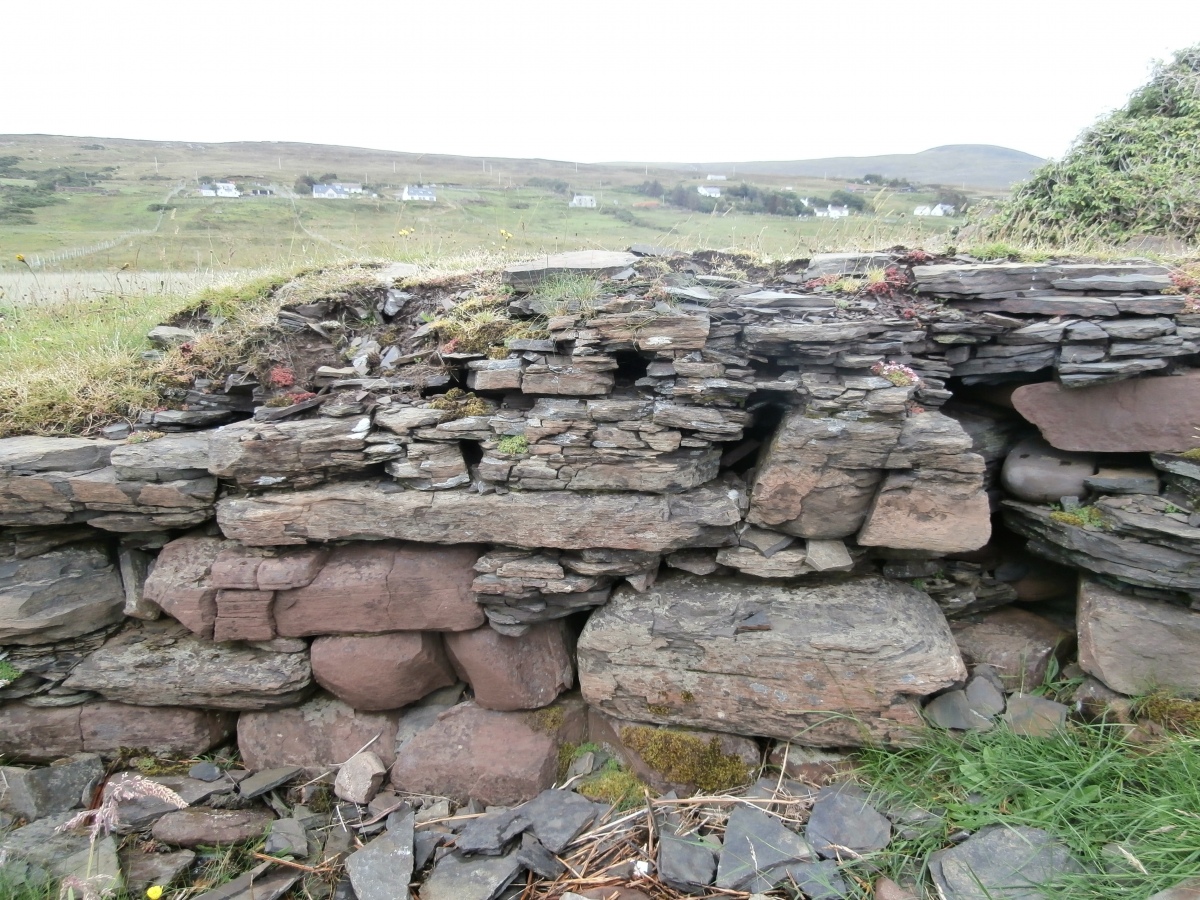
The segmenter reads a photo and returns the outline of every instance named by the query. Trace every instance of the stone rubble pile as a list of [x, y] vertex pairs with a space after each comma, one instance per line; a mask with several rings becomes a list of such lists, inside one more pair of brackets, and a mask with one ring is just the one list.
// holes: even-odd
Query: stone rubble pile
[[[327, 365], [296, 377], [313, 395], [281, 407], [246, 371], [192, 385], [188, 409], [148, 415], [129, 439], [24, 436], [0, 440], [0, 754], [30, 762], [133, 748], [195, 757], [235, 739], [248, 769], [343, 770], [358, 806], [373, 789], [515, 808], [559, 783], [559, 752], [592, 737], [664, 791], [698, 786], [649, 769], [624, 729], [689, 729], [751, 764], [790, 745], [829, 748], [913, 742], [928, 721], [953, 730], [1005, 726], [1039, 735], [1065, 722], [1066, 709], [1032, 695], [1053, 662], [1067, 663], [1075, 643], [1086, 675], [1123, 695], [1165, 684], [1182, 696], [1200, 697], [1200, 673], [1187, 650], [1200, 636], [1200, 443], [1196, 385], [1200, 322], [1163, 267], [1144, 263], [986, 264], [908, 254], [830, 255], [768, 271], [739, 269], [715, 255], [668, 256], [568, 253], [508, 270], [507, 322], [544, 324], [543, 336], [499, 338], [487, 350], [459, 350], [424, 326], [387, 345], [421, 288], [380, 299], [378, 335], [359, 335], [349, 369], [330, 344]], [[436, 865], [422, 896], [464, 896], [461, 878], [501, 886], [557, 851], [532, 824], [516, 831], [499, 826], [509, 852], [480, 870], [457, 850]], [[412, 816], [395, 808], [385, 829], [400, 836], [349, 866], [360, 898], [380, 866], [413, 866]], [[706, 871], [716, 857], [686, 837], [662, 845], [669, 869]], [[320, 331], [333, 301], [282, 311], [281, 329]], [[589, 300], [557, 297], [551, 288], [559, 278], [595, 278]], [[888, 275], [847, 296], [830, 286], [884, 267]], [[708, 884], [743, 890], [722, 853]], [[798, 856], [778, 862], [797, 880], [820, 862]], [[304, 845], [311, 827], [279, 826], [278, 840]], [[356, 776], [343, 767], [368, 745], [371, 757]], [[40, 808], [29, 798], [5, 801], [18, 814]]]

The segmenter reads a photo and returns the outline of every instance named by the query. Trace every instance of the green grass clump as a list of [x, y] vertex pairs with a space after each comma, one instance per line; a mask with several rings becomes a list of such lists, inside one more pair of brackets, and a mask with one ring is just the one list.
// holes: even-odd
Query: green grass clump
[[447, 421], [473, 416], [486, 415], [493, 411], [493, 407], [485, 400], [476, 396], [473, 392], [466, 392], [459, 388], [452, 388], [443, 395], [434, 399], [429, 403], [429, 407], [434, 409], [451, 412], [453, 416]]
[[548, 309], [550, 315], [558, 316], [573, 313], [591, 315], [595, 310], [595, 300], [600, 296], [600, 283], [591, 277], [578, 275], [561, 275], [550, 277], [539, 283], [532, 293], [532, 298], [540, 309]]
[[642, 803], [647, 789], [646, 785], [614, 759], [610, 759], [601, 770], [581, 782], [576, 788], [577, 792], [590, 799], [612, 804], [618, 812], [630, 809]]
[[652, 768], [670, 782], [695, 785], [704, 792], [722, 791], [749, 783], [751, 775], [750, 768], [737, 755], [722, 753], [718, 737], [707, 739], [685, 731], [647, 726], [626, 726], [621, 729], [621, 741], [631, 750], [635, 752]]
[[1119, 242], [1142, 234], [1193, 241], [1200, 237], [1200, 142], [1200, 44], [1177, 52], [1171, 62], [1159, 65], [1149, 83], [1135, 91], [1125, 106], [1102, 118], [1084, 132], [1063, 159], [1046, 164], [1015, 189], [1012, 199], [991, 219], [983, 223], [984, 231], [994, 239], [1055, 245], [1088, 240]]
[[1093, 506], [1082, 506], [1073, 510], [1055, 510], [1050, 513], [1051, 520], [1059, 523], [1076, 527], [1089, 527], [1099, 529], [1107, 528], [1107, 522], [1101, 512]]
[[1168, 690], [1155, 691], [1140, 699], [1134, 705], [1134, 711], [1139, 717], [1143, 717], [1174, 731], [1200, 738], [1200, 702], [1174, 697]]
[[549, 336], [543, 321], [539, 319], [512, 319], [507, 316], [508, 295], [502, 292], [468, 299], [457, 305], [444, 316], [429, 323], [429, 327], [437, 336], [445, 352], [490, 353], [493, 349], [504, 359], [507, 355], [504, 343], [512, 339], [535, 339]]
[[1200, 448], [1192, 448], [1180, 454], [1180, 457], [1191, 460], [1200, 460]]
[[[1046, 889], [1058, 900], [1141, 900], [1200, 872], [1200, 739], [1176, 737], [1148, 746], [1130, 743], [1119, 725], [1072, 725], [1053, 738], [1030, 740], [1002, 727], [986, 733], [970, 732], [961, 736], [931, 732], [919, 746], [898, 750], [869, 748], [860, 752], [859, 776], [871, 786], [878, 804], [946, 811], [939, 825], [911, 840], [895, 837], [885, 852], [871, 855], [864, 865], [877, 866], [893, 879], [907, 871], [923, 872], [928, 854], [949, 845], [946, 836], [962, 828], [973, 832], [994, 822], [1041, 828], [1063, 840], [1090, 872], [1066, 877]], [[1114, 868], [1104, 845], [1118, 841], [1137, 862]]]
[[0, 687], [16, 681], [23, 673], [9, 662], [8, 660], [0, 659]]

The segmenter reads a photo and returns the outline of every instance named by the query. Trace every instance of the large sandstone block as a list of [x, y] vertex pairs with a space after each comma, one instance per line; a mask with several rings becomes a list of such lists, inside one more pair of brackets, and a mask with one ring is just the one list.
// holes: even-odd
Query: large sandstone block
[[164, 620], [117, 634], [78, 665], [63, 684], [72, 689], [94, 691], [113, 701], [148, 706], [192, 706], [214, 709], [250, 710], [290, 705], [304, 698], [312, 684], [308, 655], [303, 653], [276, 653], [236, 644], [215, 644], [187, 633], [182, 627]]
[[52, 550], [42, 555], [23, 559], [11, 557], [0, 547], [0, 644], [43, 644], [76, 637], [122, 621], [125, 595], [119, 575], [103, 545], [84, 542]]
[[154, 440], [131, 444], [119, 444], [111, 452], [110, 461], [120, 479], [127, 481], [166, 482], [202, 478], [209, 474], [209, 432], [167, 434]]
[[975, 550], [985, 545], [991, 536], [990, 505], [980, 474], [965, 474], [938, 469], [926, 470], [890, 471], [879, 490], [858, 536], [859, 545], [919, 550], [945, 554]]
[[1200, 612], [1161, 601], [1140, 598], [1119, 592], [1094, 581], [1083, 579], [1080, 583], [1077, 607], [1080, 667], [1112, 689], [1130, 696], [1161, 688], [1185, 698], [1200, 699]]
[[384, 634], [319, 637], [311, 644], [311, 660], [314, 677], [320, 685], [356, 710], [389, 710], [407, 706], [439, 688], [453, 684], [456, 680], [443, 648], [441, 635], [429, 632], [395, 632]]
[[1031, 692], [1043, 683], [1052, 659], [1065, 660], [1074, 643], [1072, 635], [1052, 621], [1031, 611], [1017, 607], [1003, 607], [952, 621], [951, 628], [960, 651], [968, 665], [984, 664], [993, 666], [1009, 691]]
[[567, 275], [589, 275], [600, 277], [617, 273], [637, 262], [637, 257], [630, 253], [622, 251], [607, 251], [585, 250], [545, 255], [528, 262], [512, 264], [504, 269], [503, 278], [505, 284], [511, 284], [516, 291], [530, 291], [545, 279]]
[[642, 595], [621, 586], [607, 605], [592, 615], [581, 636], [578, 649], [581, 688], [588, 703], [622, 719], [716, 729], [737, 734], [775, 737], [813, 746], [845, 746], [873, 740], [896, 744], [910, 740], [921, 722], [917, 700], [966, 678], [966, 671], [943, 614], [927, 595], [906, 585], [877, 577], [831, 578], [791, 585], [749, 583], [730, 579], [679, 576], [663, 580]]
[[388, 766], [395, 759], [397, 729], [401, 719], [401, 711], [374, 712], [358, 711], [329, 695], [319, 694], [306, 702], [290, 708], [244, 712], [239, 718], [237, 728], [238, 746], [245, 765], [253, 770], [292, 766], [319, 769], [337, 766], [345, 762], [370, 742], [370, 749]]
[[574, 669], [571, 652], [564, 624], [559, 620], [533, 626], [523, 635], [516, 637], [502, 635], [490, 627], [445, 635], [446, 649], [458, 675], [472, 686], [477, 704], [487, 709], [502, 710], [534, 709], [548, 705], [561, 693], [574, 685]]
[[80, 752], [113, 753], [123, 747], [145, 748], [157, 753], [195, 755], [207, 752], [227, 740], [234, 731], [235, 714], [210, 710], [163, 707], [142, 707], [102, 701], [96, 701], [73, 707], [32, 707], [20, 702], [0, 706], [0, 755], [21, 759], [48, 760]]
[[391, 782], [397, 790], [451, 798], [461, 804], [474, 798], [485, 805], [511, 806], [529, 800], [555, 783], [558, 751], [563, 742], [581, 743], [586, 733], [586, 714], [583, 704], [577, 698], [562, 698], [556, 705], [532, 712], [505, 712], [483, 709], [473, 702], [462, 703], [442, 714], [436, 723], [408, 741], [391, 768]]
[[198, 636], [212, 638], [217, 610], [216, 603], [217, 588], [211, 581], [211, 570], [215, 561], [228, 543], [217, 537], [202, 535], [185, 535], [165, 545], [157, 558], [154, 566], [146, 581], [143, 592], [143, 598], [156, 604]]
[[805, 537], [824, 539], [844, 538], [858, 532], [883, 475], [882, 469], [900, 434], [901, 420], [863, 421], [833, 417], [811, 417], [799, 408], [789, 410], [764, 456], [753, 488], [747, 522]]
[[63, 472], [84, 471], [108, 466], [112, 450], [123, 445], [118, 442], [84, 438], [28, 436], [18, 436], [0, 439], [0, 472], [23, 475], [39, 472], [58, 471]]
[[1196, 445], [1195, 427], [1200, 421], [1200, 372], [1191, 371], [1179, 376], [1137, 378], [1110, 384], [1077, 388], [1065, 388], [1054, 382], [1025, 385], [1013, 392], [1012, 401], [1018, 412], [1037, 426], [1046, 440], [1059, 450], [1093, 452], [1169, 452], [1186, 450]]
[[351, 539], [397, 539], [436, 543], [486, 542], [513, 546], [570, 549], [608, 548], [659, 551], [695, 546], [721, 546], [734, 543], [732, 526], [740, 521], [739, 503], [742, 495], [736, 486], [718, 482], [674, 495], [618, 494], [583, 494], [567, 491], [496, 494], [403, 491], [375, 482], [347, 482], [308, 490], [222, 500], [218, 505], [218, 520], [225, 535], [249, 545], [282, 545]]
[[334, 548], [320, 572], [307, 586], [277, 592], [274, 609], [275, 624], [279, 635], [292, 637], [325, 634], [370, 634], [395, 631], [455, 631], [472, 629], [484, 623], [485, 616], [470, 592], [479, 550], [473, 546], [431, 547], [387, 541], [352, 544]]

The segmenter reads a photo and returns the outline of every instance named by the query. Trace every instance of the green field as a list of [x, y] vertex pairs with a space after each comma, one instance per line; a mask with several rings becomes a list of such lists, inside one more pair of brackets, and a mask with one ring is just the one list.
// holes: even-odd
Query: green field
[[[5, 222], [0, 229], [0, 273], [13, 276], [26, 268], [15, 257], [23, 254], [37, 272], [127, 270], [195, 273], [294, 268], [352, 258], [387, 258], [420, 261], [485, 251], [514, 255], [591, 247], [613, 249], [641, 241], [680, 248], [746, 250], [773, 257], [800, 256], [824, 250], [931, 244], [962, 220], [911, 217], [913, 207], [932, 202], [933, 192], [904, 193], [816, 178], [756, 174], [747, 180], [760, 188], [793, 189], [796, 195], [828, 198], [833, 190], [850, 190], [868, 202], [875, 212], [835, 220], [747, 213], [722, 207], [710, 214], [663, 205], [635, 190], [645, 180], [658, 180], [667, 190], [681, 183], [691, 192], [704, 181], [701, 174], [642, 166], [598, 166], [540, 160], [487, 160], [296, 144], [195, 144], [36, 136], [2, 136], [0, 154], [20, 157], [22, 171], [32, 174], [61, 166], [84, 172], [110, 167], [116, 170], [96, 186], [104, 193], [58, 193], [53, 204], [32, 210], [28, 222]], [[328, 174], [370, 185], [380, 197], [330, 201], [297, 195], [291, 190], [298, 176]], [[270, 197], [200, 198], [195, 191], [199, 178], [267, 185], [276, 192]], [[401, 202], [392, 198], [406, 183], [437, 183], [437, 203]], [[593, 194], [600, 207], [574, 210], [567, 205], [572, 192]], [[560, 190], [529, 186], [530, 179], [561, 182]], [[29, 185], [30, 179], [5, 179], [5, 183]], [[148, 207], [166, 203], [171, 208], [161, 213]], [[72, 258], [47, 259], [73, 252]]]

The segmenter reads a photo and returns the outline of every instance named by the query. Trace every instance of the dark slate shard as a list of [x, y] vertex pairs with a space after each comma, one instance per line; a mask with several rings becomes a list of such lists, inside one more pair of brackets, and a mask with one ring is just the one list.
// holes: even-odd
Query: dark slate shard
[[672, 888], [688, 893], [702, 893], [713, 881], [716, 875], [717, 858], [712, 848], [695, 836], [681, 837], [663, 835], [660, 841], [657, 863], [659, 877]]
[[844, 783], [824, 787], [818, 794], [804, 835], [821, 857], [837, 858], [841, 847], [859, 854], [883, 849], [891, 840], [891, 823], [869, 803], [867, 793], [853, 784]]
[[516, 852], [516, 859], [524, 867], [544, 878], [555, 879], [565, 871], [565, 866], [536, 838], [531, 834], [527, 832], [522, 835], [521, 845]]
[[849, 896], [847, 886], [839, 871], [837, 862], [830, 860], [822, 860], [818, 862], [789, 864], [776, 870], [778, 877], [777, 884], [794, 885], [810, 900], [841, 900]]
[[770, 879], [772, 870], [790, 863], [814, 861], [816, 857], [811, 846], [797, 834], [786, 828], [780, 820], [750, 806], [737, 806], [731, 814], [727, 824], [724, 844], [719, 857], [716, 879], [716, 887], [753, 892], [769, 891], [775, 883]]
[[406, 815], [404, 823], [389, 830], [346, 858], [346, 868], [358, 900], [397, 900], [408, 896], [407, 886], [414, 870], [414, 815], [410, 810]]
[[421, 900], [494, 900], [517, 875], [522, 865], [515, 854], [499, 857], [482, 856], [465, 857], [458, 853], [449, 853], [437, 862], [421, 889]]
[[519, 808], [520, 815], [529, 822], [532, 832], [547, 849], [554, 853], [560, 853], [595, 819], [596, 811], [592, 801], [572, 791], [551, 789], [543, 792]]
[[531, 826], [531, 822], [520, 809], [509, 809], [486, 814], [466, 825], [455, 841], [456, 848], [464, 854], [500, 855], [511, 841]]
[[270, 871], [272, 863], [263, 864], [215, 889], [199, 896], [195, 900], [275, 900], [286, 893], [303, 874], [299, 871], [286, 869]]
[[1002, 686], [998, 687], [987, 675], [977, 672], [968, 683], [965, 693], [968, 702], [972, 711], [980, 715], [993, 716], [1004, 712], [1005, 702]]
[[283, 785], [289, 781], [302, 771], [300, 767], [278, 767], [257, 772], [247, 778], [239, 784], [239, 792], [245, 800], [257, 797]]
[[1046, 893], [1040, 886], [1066, 874], [1078, 874], [1085, 871], [1065, 845], [1043, 830], [1022, 826], [992, 825], [984, 828], [959, 845], [932, 853], [928, 861], [929, 870], [940, 895], [946, 900], [1044, 900]]
[[433, 858], [435, 852], [449, 837], [446, 833], [432, 830], [423, 830], [416, 832], [414, 839], [414, 871], [421, 871]]
[[938, 696], [928, 703], [924, 710], [926, 716], [933, 724], [943, 728], [957, 730], [987, 730], [993, 725], [991, 715], [984, 715], [973, 709], [965, 691], [961, 690], [952, 690]]
[[191, 778], [206, 782], [213, 782], [219, 780], [224, 773], [219, 767], [210, 762], [201, 762], [194, 765], [189, 769], [188, 776]]

